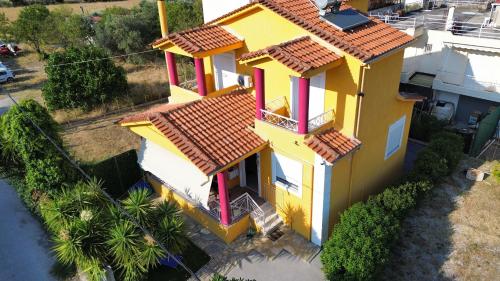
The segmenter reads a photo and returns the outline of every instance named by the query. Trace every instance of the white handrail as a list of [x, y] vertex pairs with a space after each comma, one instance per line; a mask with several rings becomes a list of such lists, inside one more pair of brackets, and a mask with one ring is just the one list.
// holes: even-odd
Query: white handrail
[[333, 120], [333, 109], [331, 109], [316, 116], [312, 118], [308, 121], [308, 127], [309, 131], [312, 131], [320, 127], [330, 121]]
[[262, 119], [267, 122], [280, 127], [296, 132], [298, 131], [298, 121], [292, 119], [263, 109], [261, 111], [262, 115]]
[[[248, 193], [244, 193], [232, 201], [230, 202], [231, 220], [235, 221], [244, 215], [249, 214], [254, 214], [259, 217], [265, 221], [264, 212], [253, 199]], [[220, 221], [220, 217], [221, 213], [220, 206], [219, 202], [214, 202], [215, 204], [209, 211], [210, 215]]]

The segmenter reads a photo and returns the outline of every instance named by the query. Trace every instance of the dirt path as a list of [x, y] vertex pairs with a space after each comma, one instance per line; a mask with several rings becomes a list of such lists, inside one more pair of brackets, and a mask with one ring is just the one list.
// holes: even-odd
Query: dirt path
[[391, 261], [382, 274], [385, 280], [500, 280], [500, 185], [491, 177], [485, 181], [476, 183], [466, 180], [462, 172], [465, 168], [473, 166], [487, 172], [492, 166], [492, 162], [483, 162], [471, 158], [462, 162], [458, 172], [440, 186], [435, 188], [408, 217], [404, 222], [400, 240], [395, 250]]

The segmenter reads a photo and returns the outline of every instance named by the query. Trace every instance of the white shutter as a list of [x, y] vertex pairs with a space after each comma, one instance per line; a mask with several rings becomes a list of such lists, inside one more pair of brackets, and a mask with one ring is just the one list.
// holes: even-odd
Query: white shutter
[[404, 131], [405, 125], [406, 116], [404, 115], [403, 117], [398, 120], [390, 126], [388, 132], [386, 148], [385, 155], [385, 159], [387, 159], [397, 151], [401, 146]]
[[[289, 158], [279, 154], [273, 153], [273, 165], [272, 174], [273, 183], [280, 187], [285, 188], [289, 191], [301, 197], [302, 181], [302, 163]], [[281, 179], [287, 181], [285, 182], [279, 181]]]
[[326, 78], [325, 71], [319, 74], [311, 77], [310, 83], [309, 104], [309, 120], [323, 113], [324, 113], [325, 89], [325, 76]]

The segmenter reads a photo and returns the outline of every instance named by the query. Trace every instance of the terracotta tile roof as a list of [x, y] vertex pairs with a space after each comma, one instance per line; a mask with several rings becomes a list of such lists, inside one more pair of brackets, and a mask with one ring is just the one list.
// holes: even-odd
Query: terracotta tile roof
[[332, 163], [358, 148], [362, 143], [358, 140], [353, 138], [349, 138], [332, 128], [311, 137], [305, 141], [306, 145], [323, 158], [330, 163]]
[[213, 98], [191, 102], [166, 111], [143, 115], [143, 121], [149, 121], [159, 130], [195, 165], [204, 173], [208, 175], [220, 169], [250, 152], [264, 145], [266, 143], [252, 131], [248, 127], [254, 124], [255, 98], [244, 90], [237, 90], [232, 93]]
[[175, 33], [169, 34], [168, 37], [159, 39], [151, 44], [155, 46], [166, 41], [170, 41], [188, 53], [197, 53], [211, 50], [232, 45], [242, 41], [234, 35], [218, 25], [205, 25], [194, 28]]
[[[311, 0], [253, 0], [253, 2], [237, 9], [206, 24], [210, 24], [216, 22], [252, 6], [253, 5], [260, 4], [275, 12], [284, 18], [298, 25], [347, 53], [365, 62], [408, 43], [412, 41], [413, 37], [390, 26], [375, 18], [371, 18], [370, 22], [366, 24], [347, 31], [341, 31], [320, 18], [318, 9]], [[343, 4], [342, 9], [350, 8], [350, 6]]]
[[182, 103], [174, 104], [170, 104], [166, 103], [156, 106], [155, 106], [145, 111], [129, 116], [124, 118], [119, 121], [121, 124], [138, 122], [149, 121], [150, 117], [155, 115], [156, 114], [169, 111], [183, 105]]
[[332, 51], [324, 47], [312, 40], [308, 35], [300, 38], [277, 45], [271, 46], [257, 51], [244, 54], [240, 57], [242, 61], [267, 55], [280, 62], [296, 72], [303, 73], [309, 70], [317, 68], [335, 61], [341, 58]]

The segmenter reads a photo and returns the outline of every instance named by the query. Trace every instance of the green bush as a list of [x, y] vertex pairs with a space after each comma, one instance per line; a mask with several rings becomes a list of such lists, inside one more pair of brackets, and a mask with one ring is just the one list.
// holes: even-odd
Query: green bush
[[431, 115], [427, 114], [420, 114], [419, 116], [415, 116], [412, 120], [410, 128], [410, 134], [409, 132], [410, 137], [419, 140], [426, 142], [430, 141], [431, 137], [435, 134], [441, 132], [446, 125], [446, 121], [439, 120], [435, 117]]
[[433, 136], [429, 144], [428, 148], [446, 160], [446, 162], [448, 169], [448, 174], [450, 174], [454, 171], [462, 157], [463, 152], [464, 142], [463, 137], [453, 133], [447, 132], [444, 132], [433, 135]]
[[324, 248], [321, 254], [321, 260], [323, 264], [323, 270], [329, 280], [367, 280], [374, 279], [381, 267], [389, 259], [389, 246], [396, 238], [399, 228], [399, 223], [395, 216], [387, 212], [380, 206], [372, 202], [364, 203], [360, 202], [355, 204], [345, 211], [340, 218], [340, 223], [336, 225], [331, 238], [324, 244]]
[[58, 134], [58, 129], [57, 125], [45, 108], [33, 100], [26, 100], [17, 105], [12, 107], [2, 116], [0, 137], [5, 154], [10, 158], [17, 154], [25, 173], [25, 180], [30, 192], [37, 191], [49, 192], [55, 189], [59, 189], [65, 184], [72, 181], [75, 172], [63, 158], [51, 142], [40, 133], [33, 123], [40, 127], [56, 144], [62, 147], [62, 142]]
[[439, 155], [429, 148], [425, 148], [417, 155], [417, 159], [415, 161], [413, 170], [410, 173], [409, 178], [415, 181], [424, 180], [428, 180], [434, 182], [439, 182], [442, 178], [446, 176], [448, 172], [448, 168], [446, 159], [444, 159]]
[[[79, 48], [69, 48], [63, 52], [55, 53], [50, 55], [45, 69], [48, 79], [42, 89], [42, 94], [49, 110], [79, 108], [89, 110], [97, 106], [111, 101], [115, 98], [127, 94], [127, 82], [125, 72], [123, 68], [115, 65], [113, 61], [109, 59], [103, 59], [107, 57], [105, 50], [90, 46]], [[58, 67], [59, 64], [68, 64], [64, 67]], [[85, 63], [74, 63], [85, 61]]]

